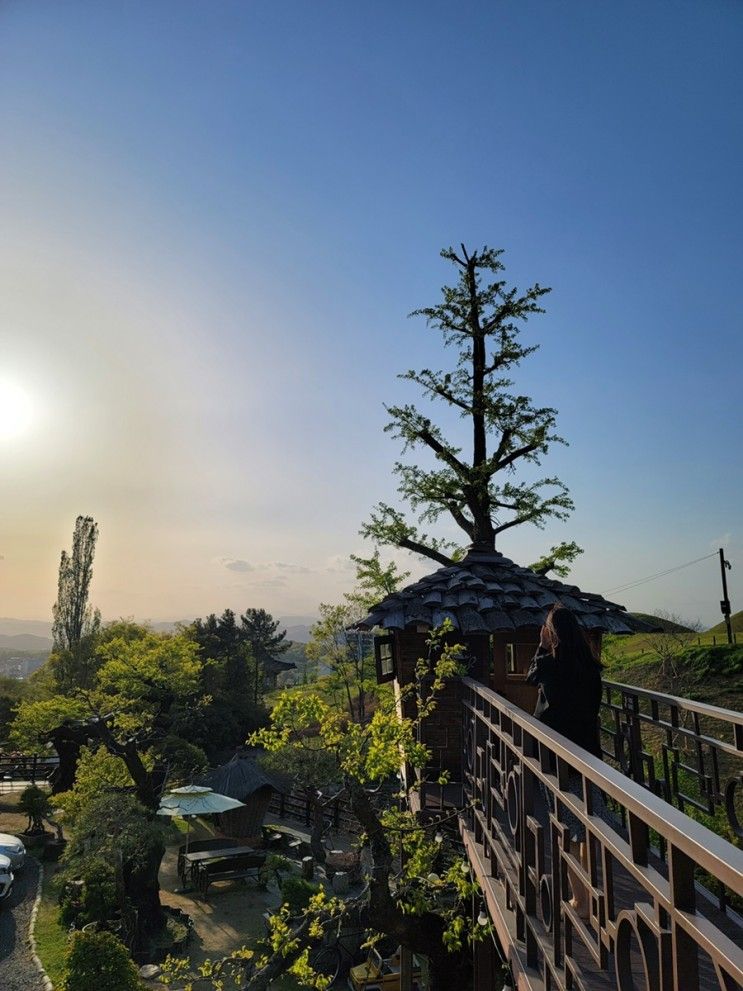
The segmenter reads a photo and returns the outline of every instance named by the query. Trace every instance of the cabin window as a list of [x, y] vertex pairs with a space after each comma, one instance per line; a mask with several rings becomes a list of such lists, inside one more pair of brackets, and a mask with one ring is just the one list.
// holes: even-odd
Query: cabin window
[[517, 673], [515, 644], [509, 642], [506, 646], [506, 672], [509, 674], [513, 674]]
[[379, 683], [383, 683], [391, 681], [396, 677], [396, 666], [394, 652], [394, 640], [393, 636], [375, 637], [375, 658], [377, 681]]

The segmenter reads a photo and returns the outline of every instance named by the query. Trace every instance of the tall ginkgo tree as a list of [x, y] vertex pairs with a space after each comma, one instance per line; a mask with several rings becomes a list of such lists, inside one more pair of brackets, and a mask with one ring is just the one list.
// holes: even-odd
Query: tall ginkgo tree
[[[385, 428], [403, 443], [403, 451], [428, 452], [431, 464], [422, 463], [418, 452], [414, 463], [396, 462], [399, 495], [412, 511], [415, 522], [403, 511], [382, 501], [372, 511], [361, 532], [376, 543], [405, 549], [446, 565], [463, 554], [457, 543], [420, 530], [446, 516], [461, 528], [464, 543], [482, 550], [494, 550], [499, 535], [519, 525], [532, 524], [542, 528], [551, 520], [565, 520], [574, 507], [567, 488], [557, 476], [519, 477], [519, 468], [539, 465], [553, 443], [565, 443], [556, 431], [556, 409], [534, 405], [530, 397], [516, 393], [510, 373], [539, 346], [521, 343], [522, 324], [531, 316], [543, 313], [541, 298], [551, 290], [536, 283], [523, 293], [503, 280], [502, 251], [486, 247], [469, 252], [463, 244], [457, 252], [450, 247], [441, 253], [457, 270], [457, 283], [443, 288], [441, 303], [413, 311], [443, 336], [444, 345], [457, 351], [456, 363], [450, 370], [410, 370], [399, 376], [419, 386], [426, 398], [455, 410], [468, 423], [470, 439], [466, 450], [446, 438], [441, 428], [415, 405], [389, 406], [390, 423]], [[551, 569], [561, 573], [581, 549], [571, 542], [552, 547], [534, 567], [544, 574]]]

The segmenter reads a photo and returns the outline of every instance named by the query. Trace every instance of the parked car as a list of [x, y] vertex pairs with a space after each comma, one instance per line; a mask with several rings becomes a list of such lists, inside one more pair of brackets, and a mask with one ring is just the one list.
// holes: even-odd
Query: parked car
[[26, 857], [26, 850], [22, 841], [16, 836], [9, 834], [0, 833], [0, 855], [9, 858], [12, 870], [16, 871], [23, 867]]
[[[377, 949], [373, 947], [370, 951], [366, 962], [351, 968], [348, 979], [348, 984], [350, 991], [400, 991], [400, 948], [389, 957], [383, 958]], [[418, 991], [421, 973], [420, 963], [417, 958], [413, 955], [413, 985], [414, 991]]]
[[0, 854], [0, 908], [10, 895], [12, 891], [14, 880], [14, 875], [12, 871], [10, 858]]

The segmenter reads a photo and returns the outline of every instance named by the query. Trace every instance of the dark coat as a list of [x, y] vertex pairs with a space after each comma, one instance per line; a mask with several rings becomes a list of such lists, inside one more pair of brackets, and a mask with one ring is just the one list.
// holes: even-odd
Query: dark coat
[[560, 733], [576, 744], [598, 757], [602, 756], [601, 751], [598, 718], [602, 695], [601, 669], [598, 664], [573, 662], [569, 659], [555, 659], [551, 653], [539, 647], [526, 677], [527, 682], [540, 687], [534, 716], [546, 725]]

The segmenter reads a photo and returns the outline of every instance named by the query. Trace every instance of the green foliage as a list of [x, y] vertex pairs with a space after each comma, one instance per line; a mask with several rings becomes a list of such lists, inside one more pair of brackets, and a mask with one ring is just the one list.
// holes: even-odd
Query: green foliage
[[279, 621], [274, 619], [266, 610], [250, 608], [241, 616], [241, 622], [248, 641], [256, 654], [264, 652], [270, 656], [276, 656], [285, 652], [288, 648], [290, 643], [286, 641], [286, 631], [279, 632]]
[[344, 699], [350, 717], [360, 722], [365, 722], [368, 696], [374, 693], [376, 685], [373, 658], [368, 648], [356, 634], [349, 631], [349, 627], [361, 618], [362, 614], [357, 606], [348, 602], [336, 605], [324, 604], [319, 605], [320, 619], [310, 628], [311, 639], [306, 648], [307, 657], [318, 666], [322, 664], [331, 670], [330, 683]]
[[33, 833], [40, 833], [44, 831], [44, 820], [48, 818], [51, 813], [51, 803], [48, 793], [35, 785], [30, 785], [21, 793], [18, 803], [18, 810], [28, 816], [28, 824], [27, 831]]
[[72, 553], [62, 550], [59, 569], [57, 599], [53, 609], [53, 625], [52, 632], [56, 657], [54, 669], [60, 688], [64, 691], [69, 691], [77, 687], [88, 688], [95, 671], [94, 654], [90, 646], [100, 626], [100, 613], [92, 610], [88, 602], [89, 591], [93, 572], [92, 567], [98, 535], [98, 526], [92, 517], [77, 516], [73, 537]]
[[158, 745], [158, 755], [167, 763], [169, 770], [169, 785], [173, 786], [177, 781], [190, 781], [193, 777], [206, 771], [209, 766], [209, 761], [203, 749], [175, 734], [167, 734]]
[[705, 634], [701, 635], [702, 644], [697, 644], [697, 634], [683, 634], [683, 643], [668, 656], [671, 662], [663, 663], [664, 647], [669, 638], [669, 634], [639, 634], [629, 637], [604, 636], [602, 660], [605, 666], [604, 676], [608, 680], [627, 683], [735, 710], [740, 710], [743, 693], [743, 644], [714, 646], [711, 642], [705, 643]]
[[[300, 759], [300, 754], [329, 755], [336, 765], [336, 779], [348, 775], [363, 785], [378, 783], [397, 771], [402, 763], [406, 762], [417, 768], [423, 768], [430, 757], [428, 749], [417, 740], [415, 720], [398, 718], [394, 700], [389, 700], [377, 708], [366, 726], [350, 721], [348, 715], [315, 694], [287, 693], [277, 701], [271, 714], [271, 727], [254, 734], [250, 742], [263, 747], [270, 753], [284, 754], [287, 759]], [[451, 624], [447, 622], [437, 631], [432, 632], [429, 641], [431, 656], [418, 662], [419, 684], [403, 686], [403, 694], [417, 692], [417, 707], [420, 720], [429, 717], [436, 708], [437, 698], [446, 680], [459, 674], [463, 646], [446, 644], [444, 639], [451, 630]]]
[[541, 575], [545, 575], [552, 571], [557, 577], [565, 577], [569, 574], [571, 564], [584, 551], [574, 542], [563, 542], [558, 545], [553, 545], [547, 554], [543, 555], [539, 560], [529, 565], [530, 569]]
[[385, 597], [395, 592], [411, 574], [407, 571], [399, 571], [396, 562], [390, 561], [386, 566], [381, 563], [379, 548], [375, 548], [371, 557], [366, 558], [352, 554], [349, 556], [356, 566], [356, 588], [346, 596], [348, 601], [365, 612]]
[[[385, 429], [401, 441], [403, 452], [416, 451], [415, 464], [395, 463], [399, 495], [417, 516], [417, 525], [410, 522], [402, 511], [380, 502], [360, 532], [376, 543], [397, 546], [447, 564], [461, 551], [453, 542], [418, 531], [419, 526], [436, 523], [442, 515], [450, 517], [468, 540], [482, 548], [494, 548], [497, 534], [527, 522], [542, 528], [551, 519], [565, 520], [574, 507], [566, 488], [558, 478], [548, 477], [518, 481], [515, 477], [515, 465], [538, 466], [552, 443], [564, 443], [556, 432], [556, 410], [533, 405], [530, 398], [511, 391], [514, 384], [508, 373], [538, 348], [520, 343], [520, 323], [543, 311], [539, 301], [549, 290], [536, 283], [523, 294], [502, 280], [502, 251], [485, 247], [470, 254], [462, 244], [460, 254], [450, 248], [440, 252], [457, 269], [457, 284], [444, 287], [442, 303], [414, 311], [442, 334], [444, 345], [458, 351], [455, 367], [448, 371], [410, 370], [400, 377], [419, 386], [426, 400], [443, 403], [466, 420], [473, 439], [471, 456], [463, 457], [460, 445], [447, 439], [427, 414], [413, 405], [387, 407], [391, 420]], [[420, 455], [421, 451], [432, 459], [432, 466]]]
[[23, 699], [17, 707], [10, 734], [11, 745], [24, 753], [33, 754], [40, 754], [46, 751], [46, 745], [40, 741], [40, 735], [55, 728], [68, 719], [74, 720], [84, 717], [89, 711], [82, 699], [57, 695], [49, 699], [37, 700]]
[[67, 883], [63, 886], [60, 898], [60, 923], [68, 927], [74, 925], [78, 928], [93, 922], [105, 922], [111, 918], [120, 906], [117, 891], [116, 872], [111, 862], [97, 856], [83, 859], [75, 873], [75, 883]]
[[184, 632], [198, 647], [203, 666], [201, 671], [200, 686], [203, 702], [196, 718], [188, 714], [188, 738], [203, 748], [209, 757], [214, 758], [221, 751], [231, 749], [243, 741], [248, 734], [266, 723], [267, 714], [261, 700], [263, 686], [260, 666], [255, 657], [245, 623], [238, 623], [234, 611], [227, 609], [218, 617], [213, 613], [204, 620], [198, 619]]
[[65, 974], [61, 991], [101, 991], [105, 988], [120, 991], [142, 991], [142, 985], [137, 970], [124, 945], [113, 935], [107, 932], [95, 933], [74, 932], [71, 936], [67, 953]]
[[[419, 787], [432, 754], [419, 740], [418, 725], [434, 713], [445, 682], [461, 673], [462, 646], [448, 643], [452, 625], [448, 623], [430, 635], [428, 656], [417, 661], [415, 684], [402, 687], [402, 695], [415, 694], [417, 718], [398, 718], [393, 698], [383, 698], [365, 726], [350, 720], [349, 716], [315, 694], [285, 693], [272, 710], [272, 726], [252, 738], [287, 765], [301, 761], [311, 765], [330, 781], [340, 781], [351, 798], [351, 806], [366, 832], [361, 842], [370, 844], [375, 861], [370, 884], [385, 887], [390, 912], [401, 912], [404, 916], [435, 917], [440, 921], [441, 938], [449, 950], [459, 950], [467, 941], [484, 938], [469, 921], [470, 902], [477, 891], [476, 881], [461, 872], [461, 859], [455, 857], [414, 814], [387, 801], [376, 807], [368, 796], [395, 775], [403, 763], [413, 768], [409, 791]], [[294, 974], [309, 987], [315, 978], [306, 953], [299, 956]], [[401, 870], [392, 877], [391, 843], [399, 844], [404, 854]], [[279, 931], [287, 938], [288, 921], [280, 915], [273, 918]], [[384, 921], [375, 922], [383, 931]]]
[[187, 777], [204, 769], [208, 761], [203, 750], [190, 741], [202, 712], [212, 701], [203, 699], [201, 680], [202, 665], [197, 644], [184, 635], [157, 634], [127, 621], [121, 621], [104, 628], [98, 636], [95, 647], [96, 669], [91, 688], [84, 695], [70, 696], [59, 694], [40, 700], [25, 699], [19, 703], [10, 736], [12, 744], [25, 752], [43, 752], [45, 745], [38, 737], [58, 727], [66, 720], [84, 720], [96, 713], [110, 714], [112, 730], [119, 735], [139, 734], [148, 739], [154, 755], [171, 766], [176, 776]]
[[27, 682], [15, 678], [0, 676], [0, 743], [7, 739], [14, 716], [14, 709], [23, 699], [29, 695], [30, 690]]
[[95, 750], [83, 748], [73, 789], [55, 798], [61, 810], [68, 841], [63, 856], [65, 878], [72, 880], [80, 876], [91, 857], [125, 869], [130, 875], [145, 872], [150, 861], [163, 848], [166, 823], [151, 816], [133, 794], [131, 777], [123, 761], [101, 748]]
[[322, 889], [319, 884], [294, 875], [290, 875], [282, 879], [280, 888], [282, 903], [288, 907], [290, 915], [295, 916], [305, 911], [309, 904], [312, 897]]
[[96, 683], [96, 691], [101, 696], [104, 707], [110, 701], [114, 703], [118, 713], [130, 716], [133, 729], [151, 723], [161, 712], [170, 710], [176, 702], [194, 699], [198, 694], [201, 665], [197, 645], [182, 636], [156, 634], [149, 631], [145, 636], [135, 639], [116, 638], [102, 644], [97, 651], [101, 664]]

